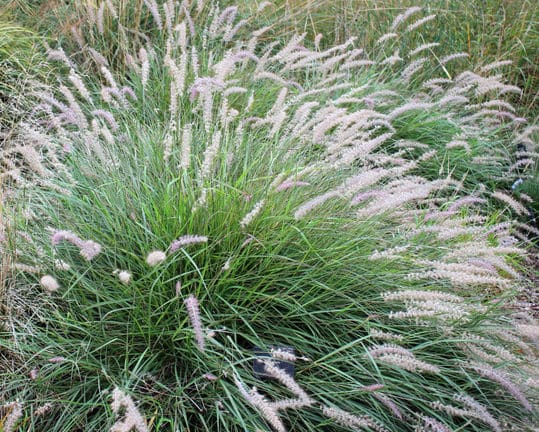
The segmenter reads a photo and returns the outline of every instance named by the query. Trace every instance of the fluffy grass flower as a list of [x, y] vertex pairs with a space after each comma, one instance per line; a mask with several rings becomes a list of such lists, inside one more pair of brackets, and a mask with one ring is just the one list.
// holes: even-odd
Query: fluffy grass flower
[[150, 266], [156, 266], [166, 260], [166, 253], [162, 251], [158, 250], [154, 250], [147, 255], [146, 259], [146, 263]]
[[184, 302], [186, 308], [189, 316], [190, 321], [194, 331], [195, 338], [198, 348], [202, 353], [205, 349], [205, 338], [203, 330], [200, 316], [199, 305], [198, 300], [191, 294]]
[[[110, 432], [128, 432], [132, 431], [141, 432], [149, 432], [149, 429], [145, 421], [131, 397], [118, 388], [115, 388], [112, 393], [111, 409], [116, 415], [120, 417], [112, 427], [111, 426]], [[123, 409], [123, 415], [121, 412]]]
[[53, 276], [49, 275], [45, 275], [40, 278], [40, 283], [43, 288], [49, 292], [53, 292], [58, 290], [60, 287], [60, 285], [57, 280]]

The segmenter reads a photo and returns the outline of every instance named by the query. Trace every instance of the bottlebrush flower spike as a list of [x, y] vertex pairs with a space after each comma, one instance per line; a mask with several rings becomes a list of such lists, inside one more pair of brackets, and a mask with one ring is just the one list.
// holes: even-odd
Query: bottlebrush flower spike
[[308, 186], [311, 184], [310, 183], [302, 181], [293, 181], [289, 180], [291, 181], [285, 181], [278, 186], [276, 187], [276, 191], [282, 191], [298, 186]]
[[108, 111], [100, 109], [92, 111], [92, 115], [99, 117], [105, 120], [108, 124], [111, 130], [115, 131], [118, 130], [119, 126], [114, 117], [113, 114]]
[[436, 18], [436, 14], [432, 14], [420, 19], [415, 22], [411, 24], [406, 28], [406, 32], [410, 32], [421, 26], [426, 23]]
[[166, 256], [165, 252], [159, 250], [156, 250], [151, 252], [147, 255], [146, 261], [149, 266], [155, 266], [159, 264], [165, 260]]
[[49, 412], [53, 407], [52, 403], [45, 403], [45, 404], [37, 408], [34, 413], [36, 417], [42, 416]]
[[386, 386], [383, 384], [376, 383], [370, 385], [361, 387], [360, 390], [363, 391], [374, 392], [382, 389]]
[[243, 397], [262, 414], [264, 418], [273, 428], [277, 432], [286, 432], [286, 428], [283, 423], [278, 414], [278, 409], [265, 399], [263, 395], [259, 394], [256, 388], [254, 386], [249, 392], [236, 376], [234, 378], [235, 383]]
[[45, 275], [40, 279], [40, 283], [43, 288], [50, 292], [53, 292], [59, 289], [60, 285], [54, 277], [50, 275]]
[[145, 5], [147, 6], [151, 13], [155, 23], [158, 29], [161, 30], [163, 29], [162, 19], [159, 10], [156, 0], [144, 0]]
[[13, 402], [4, 406], [4, 408], [10, 409], [10, 412], [4, 420], [3, 425], [3, 432], [15, 432], [15, 428], [17, 424], [21, 418], [23, 414], [22, 407], [22, 403], [18, 402]]
[[101, 252], [101, 245], [96, 242], [91, 240], [87, 240], [81, 244], [80, 250], [80, 254], [88, 261], [90, 261], [91, 260]]
[[486, 408], [471, 397], [467, 395], [463, 394], [459, 395], [457, 394], [452, 398], [456, 401], [460, 401], [469, 408], [471, 415], [476, 418], [480, 420], [491, 427], [494, 432], [502, 432], [502, 429], [498, 421], [490, 414]]
[[293, 377], [289, 375], [286, 371], [280, 368], [274, 361], [270, 360], [264, 360], [264, 369], [267, 374], [276, 379], [282, 384], [300, 400], [298, 401], [306, 405], [310, 405], [314, 402], [308, 395], [302, 387], [297, 383]]
[[252, 210], [240, 221], [240, 225], [242, 229], [245, 229], [260, 212], [265, 204], [265, 200], [263, 199], [256, 203]]
[[51, 236], [51, 241], [52, 245], [57, 245], [61, 242], [63, 241], [67, 241], [75, 245], [76, 246], [80, 246], [81, 240], [78, 236], [69, 231], [63, 230], [55, 230]]
[[123, 270], [118, 270], [118, 269], [113, 272], [118, 276], [118, 278], [122, 284], [127, 285], [130, 283], [132, 276], [132, 275], [129, 271]]
[[193, 328], [198, 348], [202, 353], [205, 349], [205, 342], [204, 333], [202, 329], [202, 325], [200, 317], [199, 306], [198, 301], [195, 296], [191, 295], [184, 301], [188, 313], [191, 324]]
[[373, 392], [373, 397], [375, 398], [388, 408], [392, 413], [394, 416], [400, 420], [403, 420], [403, 415], [396, 404], [390, 399], [386, 396], [375, 392], [374, 394]]
[[407, 9], [402, 13], [396, 17], [392, 23], [391, 28], [391, 30], [395, 30], [398, 26], [406, 20], [412, 15], [422, 10], [419, 6], [414, 6]]
[[485, 363], [470, 363], [469, 367], [479, 373], [480, 375], [497, 383], [502, 387], [518, 401], [522, 404], [523, 407], [530, 411], [533, 411], [533, 407], [519, 388], [502, 372]]
[[373, 419], [367, 416], [358, 416], [338, 408], [334, 407], [322, 406], [322, 413], [327, 417], [333, 420], [337, 423], [352, 430], [358, 430], [363, 429], [381, 431], [386, 431], [386, 429], [377, 424]]
[[29, 376], [32, 381], [35, 381], [37, 379], [38, 375], [38, 369], [36, 368], [34, 368], [30, 371]]
[[203, 243], [207, 243], [209, 237], [198, 235], [184, 235], [175, 240], [170, 244], [169, 248], [170, 252], [174, 252], [183, 247], [193, 244]]
[[528, 209], [520, 203], [507, 194], [499, 191], [497, 191], [493, 193], [492, 192], [491, 196], [502, 202], [503, 202], [513, 209], [517, 214], [521, 215], [525, 215], [529, 214]]
[[280, 348], [271, 348], [270, 352], [273, 358], [282, 360], [290, 362], [294, 362], [300, 360], [308, 362], [310, 362], [310, 359], [306, 357], [302, 356], [298, 356], [295, 354], [284, 349]]
[[110, 432], [130, 432], [134, 430], [137, 432], [149, 432], [149, 430], [144, 419], [131, 397], [116, 387], [112, 393], [112, 398], [111, 409], [116, 415], [120, 415], [122, 407], [125, 411], [121, 419], [120, 419], [114, 424], [110, 430]]
[[51, 236], [51, 241], [52, 245], [58, 245], [61, 241], [66, 241], [70, 243], [79, 248], [81, 255], [88, 261], [89, 261], [96, 257], [102, 250], [101, 245], [96, 242], [92, 240], [83, 240], [72, 232], [65, 230], [54, 230]]
[[417, 430], [422, 430], [436, 432], [452, 432], [450, 428], [449, 428], [444, 424], [441, 423], [432, 417], [424, 416], [423, 418], [422, 416], [423, 424], [423, 428], [421, 429], [418, 428]]

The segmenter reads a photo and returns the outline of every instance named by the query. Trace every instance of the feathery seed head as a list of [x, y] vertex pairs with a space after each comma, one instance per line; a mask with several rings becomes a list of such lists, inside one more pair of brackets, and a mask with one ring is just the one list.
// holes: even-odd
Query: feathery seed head
[[49, 275], [45, 275], [41, 277], [40, 282], [41, 286], [46, 290], [49, 292], [53, 292], [59, 290], [60, 286], [58, 282], [53, 276]]
[[158, 250], [154, 250], [147, 255], [146, 262], [149, 266], [155, 266], [161, 263], [166, 260], [166, 253], [162, 251]]

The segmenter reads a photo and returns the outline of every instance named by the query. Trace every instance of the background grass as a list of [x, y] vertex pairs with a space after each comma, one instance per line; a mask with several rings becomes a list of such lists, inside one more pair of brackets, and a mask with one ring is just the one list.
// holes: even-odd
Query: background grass
[[[394, 17], [401, 11], [411, 6], [421, 6], [427, 14], [436, 13], [441, 17], [426, 26], [423, 32], [427, 40], [440, 43], [440, 53], [465, 52], [469, 54], [469, 64], [480, 65], [502, 60], [512, 60], [514, 64], [503, 71], [509, 80], [523, 89], [523, 97], [516, 101], [523, 115], [533, 120], [538, 114], [539, 60], [539, 4], [532, 0], [483, 0], [474, 2], [459, 0], [403, 0], [385, 0], [381, 2], [373, 0], [277, 0], [265, 10], [267, 23], [274, 26], [268, 37], [283, 37], [293, 32], [307, 32], [311, 40], [318, 33], [324, 34], [321, 45], [326, 46], [343, 42], [351, 36], [358, 37], [358, 46], [371, 48], [375, 42], [388, 28]], [[81, 22], [72, 10], [83, 11], [87, 0], [79, 1], [75, 5], [59, 0], [8, 0], [3, 9], [3, 15], [11, 17], [22, 26], [53, 40], [71, 39], [71, 26]], [[237, 4], [246, 16], [248, 11], [254, 11], [261, 2], [241, 0], [236, 2], [225, 1], [220, 4]], [[143, 5], [142, 0], [137, 0], [134, 7], [127, 8], [136, 15]], [[120, 9], [126, 9], [128, 2], [118, 1]]]
[[[274, 2], [274, 6], [267, 8], [268, 23], [273, 24], [276, 37], [295, 32], [307, 32], [312, 39], [318, 33], [323, 33], [322, 45], [327, 46], [343, 42], [353, 36], [358, 37], [358, 46], [372, 48], [379, 37], [386, 32], [394, 17], [401, 11], [412, 6], [421, 6], [426, 14], [436, 13], [439, 18], [425, 26], [421, 36], [431, 42], [438, 42], [440, 55], [462, 52], [469, 54], [468, 65], [482, 65], [501, 60], [513, 60], [513, 65], [503, 70], [510, 82], [520, 86], [524, 92], [522, 98], [515, 101], [521, 110], [521, 114], [534, 119], [538, 114], [539, 58], [539, 5], [534, 0], [486, 0], [478, 1], [444, 0], [422, 1], [406, 0], [402, 1], [390, 0], [379, 1], [363, 0], [279, 0]], [[238, 2], [246, 8], [254, 9], [256, 4], [247, 0]], [[407, 40], [410, 44], [416, 42], [412, 37]], [[284, 15], [285, 19], [277, 18]]]
[[11, 127], [20, 119], [23, 112], [28, 106], [25, 96], [31, 87], [31, 80], [45, 77], [49, 67], [44, 63], [45, 57], [41, 45], [42, 37], [32, 30], [6, 18], [6, 16], [0, 13], [0, 141], [1, 144], [5, 135], [9, 134]]

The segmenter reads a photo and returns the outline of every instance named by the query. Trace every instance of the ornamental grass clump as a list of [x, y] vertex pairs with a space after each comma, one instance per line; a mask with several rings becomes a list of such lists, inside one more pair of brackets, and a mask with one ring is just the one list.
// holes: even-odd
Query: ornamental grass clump
[[[48, 55], [58, 64], [58, 85], [34, 87], [35, 108], [17, 130], [2, 156], [3, 178], [10, 181], [12, 223], [3, 242], [13, 254], [12, 283], [4, 301], [7, 313], [0, 341], [2, 421], [7, 422], [14, 406], [21, 407], [20, 425], [30, 431], [263, 430], [491, 430], [511, 424], [520, 430], [536, 427], [538, 394], [531, 381], [537, 374], [537, 321], [519, 309], [514, 296], [528, 286], [519, 269], [528, 252], [521, 223], [514, 220], [521, 212], [497, 189], [500, 178], [514, 175], [508, 147], [516, 137], [534, 134], [519, 120], [483, 104], [519, 90], [488, 70], [464, 71], [449, 77], [437, 55], [413, 64], [419, 48], [406, 45], [406, 37], [434, 18], [414, 9], [400, 15], [372, 55], [357, 47], [354, 39], [324, 50], [301, 34], [282, 42], [267, 40], [255, 24], [258, 15], [245, 18], [237, 8], [201, 2], [147, 1], [134, 18], [126, 8], [107, 0], [89, 8], [76, 29], [80, 49], [73, 55], [53, 47]], [[433, 68], [441, 77], [414, 83], [413, 69]], [[254, 362], [263, 362], [264, 376], [253, 373]], [[293, 373], [281, 363], [294, 364]]]

